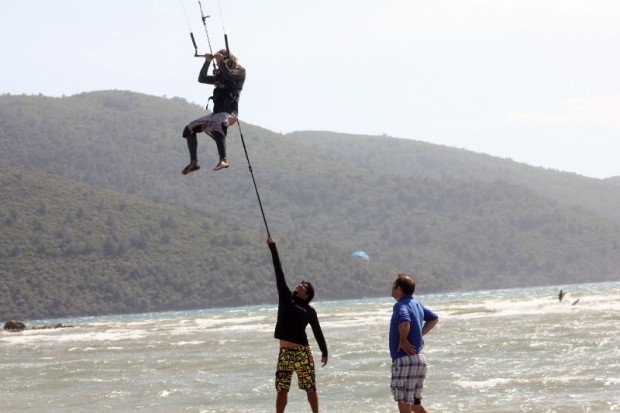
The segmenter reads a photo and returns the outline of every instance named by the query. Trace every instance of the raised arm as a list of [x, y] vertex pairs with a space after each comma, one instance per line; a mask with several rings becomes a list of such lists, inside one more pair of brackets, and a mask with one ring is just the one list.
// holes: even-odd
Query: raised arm
[[207, 54], [205, 56], [205, 61], [199, 73], [198, 80], [198, 82], [202, 83], [213, 84], [215, 83], [215, 76], [212, 76], [208, 75], [208, 71], [211, 63], [213, 59], [213, 55]]
[[270, 249], [272, 256], [275, 273], [278, 292], [280, 298], [290, 298], [292, 292], [288, 287], [286, 283], [285, 278], [276, 245], [274, 240], [270, 236], [267, 240], [267, 243]]

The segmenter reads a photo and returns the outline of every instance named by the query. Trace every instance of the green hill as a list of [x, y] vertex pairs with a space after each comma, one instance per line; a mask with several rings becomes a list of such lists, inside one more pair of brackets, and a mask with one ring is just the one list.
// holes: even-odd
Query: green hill
[[614, 186], [620, 187], [620, 176], [615, 176], [617, 177], [612, 177], [605, 179], [605, 182], [611, 185], [616, 185]]
[[529, 166], [525, 164], [464, 150], [407, 139], [400, 139], [372, 136], [349, 135], [330, 132], [306, 131], [288, 134], [307, 145], [325, 150], [334, 155], [374, 170], [395, 173], [401, 173], [413, 176], [425, 176], [439, 178], [446, 175], [473, 182], [492, 182], [496, 180], [502, 180], [531, 189], [538, 194], [566, 205], [580, 206], [620, 223], [620, 192], [618, 188], [619, 177], [602, 180], [580, 176], [576, 174]]
[[[3, 257], [2, 275], [13, 287], [0, 289], [0, 306], [16, 317], [163, 310], [273, 302], [271, 263], [264, 243], [265, 231], [237, 131], [232, 129], [228, 139], [231, 168], [217, 173], [209, 170], [217, 159], [214, 143], [202, 136], [198, 148], [202, 170], [184, 177], [179, 172], [187, 162], [187, 149], [179, 132], [188, 121], [204, 114], [203, 110], [180, 99], [167, 99], [127, 92], [105, 91], [60, 98], [4, 95], [0, 97], [0, 156], [3, 173], [2, 195], [4, 202], [1, 210]], [[464, 151], [382, 137], [355, 137], [330, 134], [333, 146], [312, 142], [300, 134], [282, 135], [248, 124], [241, 125], [271, 231], [279, 242], [285, 269], [292, 281], [307, 277], [317, 282], [318, 300], [385, 295], [397, 270], [416, 273], [421, 292], [447, 291], [593, 281], [617, 280], [620, 266], [620, 232], [613, 211], [618, 211], [618, 186], [573, 175], [548, 171]], [[558, 182], [596, 194], [601, 184], [612, 195], [574, 202], [531, 185], [531, 181]], [[98, 278], [98, 283], [72, 281], [72, 298], [85, 288], [89, 295], [61, 309], [63, 278]], [[363, 248], [372, 257], [368, 268], [351, 259], [350, 253]], [[128, 282], [115, 296], [103, 289], [121, 282]], [[380, 148], [397, 147], [400, 157], [390, 159]], [[26, 298], [18, 295], [20, 285], [28, 285], [33, 294]], [[70, 219], [78, 215], [97, 212], [97, 219]], [[171, 216], [176, 228], [168, 227]]]
[[[222, 216], [208, 213], [198, 208], [181, 208], [152, 202], [47, 176], [0, 160], [0, 185], [3, 201], [0, 207], [0, 280], [0, 318], [37, 318], [92, 314], [119, 313], [245, 305], [274, 302], [275, 285], [270, 255], [263, 235], [254, 230], [246, 230]], [[293, 238], [279, 246], [285, 267], [291, 270], [291, 282], [299, 282], [295, 269], [302, 266], [311, 270], [320, 297], [324, 299], [344, 296], [336, 292], [352, 285], [351, 278], [374, 287], [370, 290], [377, 294], [381, 287], [371, 278], [369, 272], [349, 260], [346, 252], [315, 243], [303, 244]], [[333, 271], [342, 275], [333, 281]]]

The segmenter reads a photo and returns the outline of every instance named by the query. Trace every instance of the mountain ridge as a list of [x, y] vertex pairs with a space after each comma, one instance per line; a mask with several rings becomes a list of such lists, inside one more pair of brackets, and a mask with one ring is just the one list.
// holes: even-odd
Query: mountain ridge
[[572, 205], [580, 206], [602, 214], [620, 224], [620, 192], [612, 184], [620, 181], [613, 177], [604, 179], [590, 178], [573, 173], [532, 166], [509, 159], [504, 159], [463, 149], [459, 149], [410, 139], [392, 138], [388, 141], [383, 137], [364, 135], [355, 135], [318, 131], [300, 131], [287, 134], [307, 145], [323, 149], [355, 163], [381, 171], [410, 174], [416, 176], [440, 177], [446, 173], [464, 180], [483, 181], [492, 181], [498, 179], [524, 186], [548, 198]]
[[[442, 165], [450, 164], [436, 152], [445, 150], [429, 144], [415, 146], [383, 137], [371, 137], [376, 143], [366, 148], [364, 136], [359, 136], [358, 148], [345, 150], [355, 136], [322, 133], [321, 139], [332, 143], [326, 147], [294, 134], [285, 135], [243, 123], [244, 136], [271, 232], [279, 242], [287, 275], [315, 278], [318, 284], [318, 300], [383, 295], [395, 272], [414, 272], [422, 291], [432, 292], [617, 280], [620, 266], [620, 227], [610, 213], [617, 191], [597, 205], [595, 196], [587, 206], [545, 191], [495, 172], [482, 179], [475, 178], [485, 166], [472, 157], [472, 172], [460, 172], [468, 163], [460, 159], [455, 170]], [[33, 173], [42, 181], [61, 179], [64, 186], [85, 185], [98, 196], [146, 201], [145, 214], [129, 209], [146, 228], [125, 234], [113, 220], [96, 228], [110, 236], [90, 241], [100, 258], [87, 271], [99, 269], [115, 279], [125, 280], [141, 299], [142, 306], [132, 302], [131, 296], [119, 295], [122, 306], [100, 311], [138, 311], [142, 308], [165, 310], [172, 304], [158, 297], [158, 290], [146, 288], [126, 274], [122, 256], [106, 255], [104, 251], [123, 251], [134, 260], [130, 266], [160, 262], [165, 282], [180, 299], [184, 308], [264, 303], [271, 297], [269, 260], [264, 258], [264, 227], [237, 130], [231, 129], [228, 140], [231, 168], [213, 173], [208, 166], [218, 160], [213, 142], [201, 136], [199, 146], [200, 171], [181, 177], [180, 170], [187, 162], [187, 148], [179, 132], [188, 121], [204, 114], [204, 109], [178, 98], [167, 99], [123, 91], [100, 91], [60, 98], [36, 96], [0, 96], [0, 161], [9, 174], [2, 195], [11, 191], [16, 200], [32, 191], [37, 182], [22, 186], [11, 174], [16, 170], [23, 176]], [[237, 251], [248, 259], [230, 258], [232, 263], [215, 268], [211, 260], [190, 268], [196, 273], [187, 279], [187, 264], [179, 261], [182, 233], [167, 229], [167, 219], [148, 220], [149, 210], [169, 207], [173, 216], [192, 211], [210, 225], [190, 229], [215, 256], [229, 257], [224, 244], [218, 245], [219, 238], [235, 239]], [[199, 272], [205, 280], [217, 280], [225, 267], [250, 279], [254, 288], [241, 299], [222, 300], [222, 281], [213, 296], [198, 288], [206, 298], [201, 301], [174, 278], [205, 286], [195, 278]], [[13, 280], [34, 256], [40, 267], [73, 274], [72, 267], [89, 263], [81, 255], [77, 261], [52, 260], [45, 251], [56, 250], [57, 236], [45, 236], [50, 245], [17, 251], [2, 275]], [[41, 206], [32, 198], [20, 242], [36, 242], [38, 231], [53, 222], [53, 234], [71, 233], [73, 224], [53, 215], [34, 218]], [[421, 162], [410, 172], [406, 161], [382, 170], [372, 160], [379, 146], [396, 147], [405, 159], [424, 159], [428, 166]], [[357, 267], [349, 255], [360, 248], [370, 253], [369, 267]], [[522, 180], [557, 181], [545, 171], [528, 169]], [[600, 182], [578, 179], [562, 175], [573, 187], [586, 186], [587, 191], [596, 191]], [[0, 220], [6, 227], [20, 210], [17, 202], [1, 211]], [[15, 304], [10, 290], [0, 290], [3, 302]], [[26, 283], [37, 285], [37, 272], [29, 271]], [[84, 237], [96, 229], [82, 226], [80, 236]], [[134, 201], [114, 201], [115, 208]], [[605, 180], [605, 190], [617, 187]], [[105, 207], [101, 214], [117, 216]], [[472, 154], [454, 152], [462, 159]], [[148, 276], [157, 278], [153, 265]], [[73, 203], [87, 202], [76, 197]]]

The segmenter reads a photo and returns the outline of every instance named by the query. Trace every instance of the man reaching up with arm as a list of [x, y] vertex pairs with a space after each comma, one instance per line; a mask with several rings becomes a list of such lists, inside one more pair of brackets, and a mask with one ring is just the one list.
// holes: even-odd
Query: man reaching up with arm
[[274, 267], [279, 300], [277, 318], [274, 337], [279, 340], [280, 348], [276, 372], [275, 385], [277, 393], [276, 406], [276, 413], [283, 413], [286, 407], [293, 371], [297, 373], [299, 388], [307, 392], [307, 397], [313, 413], [318, 413], [318, 395], [316, 390], [314, 362], [305, 329], [309, 323], [322, 353], [322, 366], [328, 362], [328, 351], [315, 309], [308, 304], [314, 298], [314, 288], [310, 282], [303, 280], [298, 284], [294, 291], [291, 291], [286, 282], [275, 242], [272, 238], [268, 236], [267, 243], [271, 251]]

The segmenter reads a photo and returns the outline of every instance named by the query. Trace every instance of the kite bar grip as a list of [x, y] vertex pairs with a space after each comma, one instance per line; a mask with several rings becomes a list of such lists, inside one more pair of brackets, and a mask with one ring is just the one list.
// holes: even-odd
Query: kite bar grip
[[198, 54], [198, 48], [194, 37], [193, 32], [190, 32], [190, 36], [194, 47], [195, 48], [195, 52], [194, 57], [205, 57], [205, 55], [203, 53], [202, 55]]

